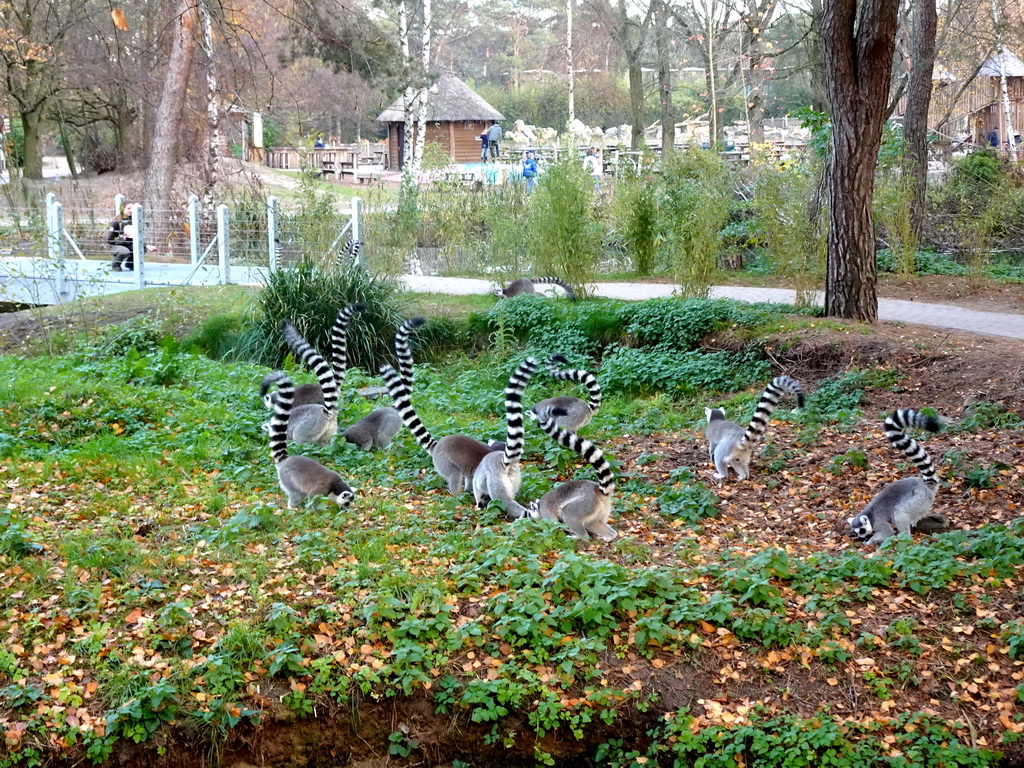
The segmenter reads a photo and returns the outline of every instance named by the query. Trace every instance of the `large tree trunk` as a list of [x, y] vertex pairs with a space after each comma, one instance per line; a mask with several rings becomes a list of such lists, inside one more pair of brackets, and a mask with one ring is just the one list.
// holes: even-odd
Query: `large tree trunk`
[[832, 148], [828, 178], [829, 231], [827, 236], [826, 315], [844, 317], [873, 322], [877, 319], [877, 276], [872, 205], [875, 169], [887, 104], [896, 29], [898, 3], [890, 0], [826, 0], [821, 19], [826, 81], [832, 126]]
[[23, 155], [23, 178], [41, 180], [43, 176], [42, 169], [43, 162], [40, 132], [40, 127], [42, 108], [37, 108], [30, 111], [24, 111], [20, 113], [24, 134]]
[[672, 102], [672, 92], [671, 65], [669, 53], [669, 33], [668, 26], [669, 10], [665, 1], [661, 0], [657, 14], [657, 23], [655, 36], [658, 62], [659, 94], [661, 110], [662, 138], [662, 152], [663, 156], [674, 150], [675, 138], [675, 115]]
[[910, 205], [910, 220], [911, 234], [915, 248], [922, 235], [925, 209], [925, 198], [927, 179], [928, 119], [932, 90], [932, 79], [936, 50], [937, 16], [936, 0], [913, 0], [910, 46], [911, 69], [908, 76], [906, 92], [906, 107], [904, 115], [904, 137], [905, 145], [903, 174], [911, 186]]
[[218, 85], [215, 65], [212, 20], [205, 0], [199, 0], [198, 6], [203, 28], [203, 48], [206, 59], [207, 115], [208, 140], [205, 167], [204, 189], [202, 197], [204, 206], [207, 210], [212, 210], [215, 192], [220, 176], [220, 145], [221, 141], [220, 126], [220, 113], [218, 99]]
[[144, 203], [147, 229], [156, 237], [166, 233], [177, 159], [179, 132], [195, 48], [196, 11], [190, 0], [179, 0], [177, 12], [173, 20], [174, 27], [171, 51], [165, 80], [155, 118], [151, 157], [145, 180]]
[[769, 0], [750, 0], [747, 4], [744, 20], [749, 76], [749, 92], [747, 108], [749, 143], [764, 143], [764, 107], [763, 92], [766, 79], [764, 42], [763, 35], [770, 23], [777, 4]]
[[628, 67], [631, 132], [631, 150], [639, 150], [644, 139], [645, 117], [643, 84], [641, 64], [638, 58], [632, 58]]

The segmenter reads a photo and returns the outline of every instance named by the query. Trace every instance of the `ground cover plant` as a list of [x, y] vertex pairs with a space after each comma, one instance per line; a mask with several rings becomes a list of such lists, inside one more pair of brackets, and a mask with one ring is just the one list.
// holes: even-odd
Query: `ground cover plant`
[[[1021, 759], [1024, 677], [1021, 375], [1000, 343], [904, 329], [865, 329], [775, 307], [707, 301], [561, 303], [525, 296], [434, 324], [445, 345], [416, 370], [414, 400], [435, 437], [457, 431], [485, 439], [504, 434], [502, 386], [520, 358], [560, 351], [599, 372], [606, 400], [584, 433], [613, 457], [617, 476], [615, 543], [575, 542], [553, 521], [507, 521], [497, 504], [483, 511], [449, 494], [407, 432], [386, 453], [368, 454], [341, 443], [303, 452], [340, 471], [360, 494], [344, 513], [324, 504], [285, 511], [260, 425], [265, 416], [255, 390], [266, 369], [248, 362], [210, 360], [149, 322], [121, 324], [62, 357], [0, 357], [7, 396], [0, 408], [0, 480], [6, 492], [0, 515], [0, 717], [5, 743], [0, 766], [119, 762], [189, 765], [211, 762], [346, 764], [374, 759], [402, 764], [526, 765], [992, 765]], [[894, 541], [879, 552], [862, 550], [845, 536], [845, 521], [884, 483], [914, 471], [880, 436], [881, 415], [904, 405], [932, 406], [953, 424], [924, 443], [944, 479], [936, 506], [955, 522], [950, 532]], [[748, 482], [721, 485], [712, 480], [700, 420], [705, 405], [720, 405], [746, 420], [768, 376], [782, 369], [801, 378], [811, 393], [804, 413], [779, 408]], [[530, 426], [521, 499], [536, 499], [557, 480], [593, 474]], [[371, 410], [354, 389], [379, 380], [352, 369], [339, 403], [344, 424]], [[539, 373], [527, 392], [527, 403], [566, 391]]]

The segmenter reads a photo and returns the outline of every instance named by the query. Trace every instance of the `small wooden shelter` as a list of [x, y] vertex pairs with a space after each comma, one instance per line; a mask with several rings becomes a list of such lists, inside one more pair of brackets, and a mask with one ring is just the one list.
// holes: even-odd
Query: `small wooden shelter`
[[[933, 77], [932, 99], [929, 112], [929, 129], [956, 136], [969, 135], [977, 144], [986, 144], [988, 132], [995, 130], [1002, 146], [1009, 137], [1000, 84], [1001, 71], [1005, 72], [1011, 120], [1015, 133], [1024, 133], [1024, 61], [1005, 48], [1002, 55], [996, 54], [983, 63], [966, 89], [960, 88], [961, 76], [970, 76], [951, 72], [937, 63]], [[948, 113], [948, 118], [944, 124], [938, 124]]]
[[[425, 142], [436, 144], [457, 163], [474, 162], [480, 159], [480, 134], [495, 122], [503, 120], [504, 116], [453, 74], [447, 74], [425, 91], [427, 102]], [[375, 121], [387, 124], [390, 165], [392, 169], [403, 169], [404, 163], [405, 115], [403, 111], [403, 99], [399, 98], [380, 114]], [[418, 94], [412, 101], [412, 114], [418, 117], [419, 101]]]

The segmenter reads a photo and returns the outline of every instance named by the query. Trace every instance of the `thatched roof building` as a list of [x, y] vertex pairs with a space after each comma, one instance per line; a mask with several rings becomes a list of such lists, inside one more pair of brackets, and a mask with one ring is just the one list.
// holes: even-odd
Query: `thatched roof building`
[[[471, 162], [480, 160], [480, 134], [493, 123], [504, 119], [503, 115], [472, 90], [455, 75], [447, 74], [426, 91], [427, 107], [427, 121], [425, 141], [437, 145], [452, 158], [452, 162]], [[377, 122], [386, 123], [388, 128], [388, 142], [392, 168], [401, 169], [404, 165], [404, 134], [405, 128], [402, 98], [398, 98], [376, 118]], [[419, 99], [414, 96], [412, 109], [413, 115], [418, 115]]]

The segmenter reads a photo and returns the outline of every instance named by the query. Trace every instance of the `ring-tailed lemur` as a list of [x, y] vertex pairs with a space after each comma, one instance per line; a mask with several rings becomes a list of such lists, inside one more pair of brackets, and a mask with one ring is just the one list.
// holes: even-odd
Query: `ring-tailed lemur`
[[872, 498], [862, 513], [847, 520], [853, 536], [869, 544], [880, 544], [895, 533], [907, 533], [920, 522], [932, 516], [931, 509], [939, 485], [934, 466], [928, 454], [916, 441], [905, 434], [907, 428], [917, 428], [932, 432], [940, 431], [942, 424], [938, 419], [909, 409], [899, 409], [883, 421], [884, 433], [891, 445], [905, 454], [913, 461], [921, 473], [921, 477], [904, 478], [888, 484]]
[[522, 396], [536, 368], [536, 362], [531, 358], [526, 358], [517, 368], [508, 380], [505, 392], [505, 404], [507, 429], [503, 452], [491, 451], [479, 462], [472, 479], [474, 497], [479, 508], [483, 507], [492, 499], [498, 499], [504, 503], [508, 517], [515, 520], [521, 517], [528, 511], [514, 499], [521, 485], [520, 460], [524, 444], [524, 430]]
[[[331, 331], [332, 342], [331, 347], [331, 357], [335, 375], [340, 378], [337, 382], [338, 389], [347, 369], [347, 348], [346, 339], [348, 322], [355, 313], [364, 311], [366, 305], [362, 302], [355, 302], [339, 312]], [[309, 404], [325, 404], [324, 393], [320, 383], [310, 383], [296, 386], [293, 407], [297, 408]], [[270, 409], [274, 406], [272, 400], [276, 393], [269, 392], [275, 373], [266, 376], [261, 383], [260, 393], [265, 406]]]
[[558, 443], [577, 452], [597, 470], [599, 482], [583, 479], [570, 480], [554, 488], [532, 503], [528, 511], [529, 517], [554, 519], [563, 523], [575, 538], [586, 539], [591, 535], [606, 541], [615, 539], [618, 533], [608, 525], [612, 509], [612, 498], [615, 487], [612, 470], [602, 451], [589, 441], [556, 425], [558, 413], [555, 408], [554, 418], [545, 419], [532, 412], [528, 415], [536, 420], [544, 431]]
[[773, 412], [782, 396], [787, 393], [795, 396], [799, 408], [804, 407], [805, 395], [803, 387], [796, 379], [786, 375], [781, 375], [774, 378], [767, 386], [761, 397], [751, 421], [746, 429], [734, 422], [726, 420], [724, 409], [704, 408], [707, 421], [706, 434], [709, 445], [709, 455], [716, 468], [715, 478], [726, 479], [730, 468], [735, 472], [740, 480], [745, 480], [749, 475], [749, 467], [754, 447], [765, 432]]
[[337, 262], [339, 265], [346, 266], [351, 263], [358, 263], [363, 247], [363, 242], [349, 237], [344, 245], [339, 251], [337, 255]]
[[276, 466], [280, 487], [288, 498], [288, 508], [293, 509], [306, 499], [315, 496], [327, 496], [343, 508], [348, 507], [356, 494], [338, 473], [326, 468], [315, 460], [302, 456], [288, 454], [286, 434], [292, 413], [294, 386], [286, 374], [278, 372], [274, 379], [278, 387], [269, 426], [269, 442], [271, 454]]
[[331, 365], [303, 338], [289, 321], [285, 320], [281, 322], [281, 330], [285, 340], [299, 358], [317, 374], [324, 397], [324, 403], [320, 405], [307, 405], [292, 409], [287, 427], [287, 437], [295, 442], [304, 443], [314, 442], [321, 446], [326, 446], [337, 432], [337, 413], [338, 387], [335, 372]]
[[412, 332], [426, 323], [425, 317], [415, 317], [403, 322], [397, 330], [395, 338], [395, 349], [398, 370], [404, 380], [411, 389], [413, 382], [413, 360], [409, 338]]
[[536, 294], [535, 284], [552, 284], [557, 285], [564, 289], [569, 300], [576, 300], [575, 290], [562, 278], [554, 277], [539, 277], [527, 278], [523, 277], [513, 281], [504, 288], [494, 288], [494, 294], [501, 298], [509, 298], [524, 294]]
[[438, 440], [434, 440], [415, 412], [411, 402], [411, 389], [393, 367], [385, 364], [380, 371], [404, 423], [417, 441], [432, 458], [436, 470], [446, 481], [451, 494], [456, 495], [469, 489], [471, 480], [483, 457], [492, 452], [490, 447], [466, 435], [448, 435]]
[[346, 441], [354, 444], [362, 450], [366, 451], [387, 448], [402, 427], [402, 418], [398, 410], [392, 407], [382, 407], [375, 410], [359, 421], [344, 430], [342, 434]]
[[559, 396], [546, 399], [535, 404], [531, 410], [543, 420], [549, 420], [554, 409], [561, 409], [565, 414], [555, 418], [555, 424], [573, 432], [590, 422], [600, 407], [602, 395], [600, 384], [591, 372], [580, 369], [560, 369], [560, 366], [569, 365], [568, 360], [562, 355], [558, 354], [551, 357], [547, 366], [549, 374], [557, 380], [582, 382], [589, 390], [589, 402], [570, 396]]

